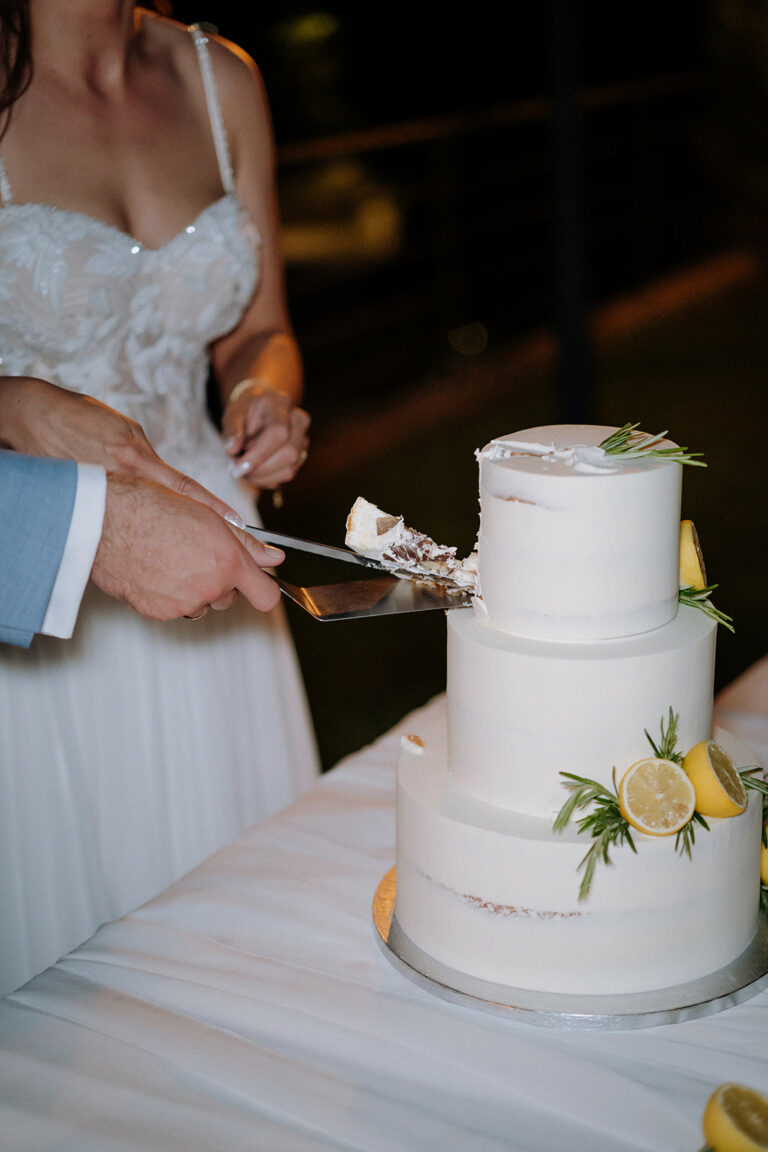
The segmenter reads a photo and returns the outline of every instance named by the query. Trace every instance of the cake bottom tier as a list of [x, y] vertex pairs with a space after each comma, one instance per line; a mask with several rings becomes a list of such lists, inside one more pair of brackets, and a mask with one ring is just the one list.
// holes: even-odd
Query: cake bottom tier
[[[571, 827], [556, 835], [548, 821], [499, 809], [458, 791], [448, 782], [445, 723], [439, 716], [418, 732], [423, 747], [406, 739], [397, 772], [396, 917], [405, 934], [422, 950], [449, 967], [482, 980], [539, 991], [592, 995], [643, 992], [689, 982], [727, 966], [749, 946], [757, 929], [762, 806], [753, 792], [746, 812], [729, 820], [709, 820], [710, 830], [698, 829], [691, 859], [676, 852], [674, 837], [656, 838], [635, 834], [636, 855], [627, 845], [611, 850], [611, 864], [598, 864], [587, 900], [579, 901], [580, 862], [591, 841]], [[716, 737], [742, 764], [744, 751], [723, 732]]]

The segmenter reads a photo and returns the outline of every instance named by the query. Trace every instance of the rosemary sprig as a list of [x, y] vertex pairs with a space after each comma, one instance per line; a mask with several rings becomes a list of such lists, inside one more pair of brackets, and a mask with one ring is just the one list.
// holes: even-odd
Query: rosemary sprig
[[554, 831], [560, 832], [566, 827], [574, 813], [590, 805], [594, 805], [594, 810], [581, 818], [577, 825], [579, 833], [589, 832], [594, 840], [579, 864], [577, 870], [584, 869], [578, 897], [580, 901], [586, 899], [590, 889], [595, 869], [599, 861], [610, 864], [609, 850], [626, 842], [632, 850], [636, 851], [629, 824], [620, 813], [614, 768], [613, 777], [613, 791], [593, 780], [565, 772], [560, 773], [565, 778], [564, 785], [572, 794], [558, 813], [553, 826]]
[[[768, 848], [768, 782], [763, 775], [763, 769], [757, 766], [749, 766], [738, 769], [739, 774], [746, 789], [758, 792], [762, 797], [762, 845]], [[768, 886], [761, 882], [760, 891], [760, 907], [763, 913], [768, 917]]]
[[690, 453], [687, 448], [674, 446], [667, 448], [657, 447], [667, 435], [667, 431], [653, 435], [636, 432], [639, 423], [628, 423], [602, 441], [599, 445], [607, 455], [620, 455], [627, 459], [649, 458], [670, 460], [684, 464], [706, 467], [705, 462], [695, 458], [702, 455], [701, 453]]
[[679, 603], [702, 610], [705, 614], [734, 633], [735, 629], [733, 625], [732, 618], [719, 610], [711, 602], [710, 595], [718, 586], [713, 584], [699, 590], [687, 585], [679, 589], [678, 597]]
[[[590, 807], [591, 811], [580, 817], [577, 824], [578, 834], [589, 832], [592, 842], [576, 869], [584, 869], [578, 899], [585, 900], [589, 893], [597, 864], [601, 861], [610, 865], [610, 849], [627, 843], [633, 852], [637, 852], [629, 822], [621, 815], [615, 766], [612, 771], [612, 790], [592, 779], [565, 772], [560, 773], [570, 795], [557, 814], [552, 828], [556, 832], [562, 832], [577, 812]], [[679, 764], [685, 757], [677, 751], [678, 729], [678, 715], [670, 706], [666, 722], [663, 717], [660, 724], [660, 739], [656, 742], [645, 729], [645, 735], [655, 756]], [[747, 766], [737, 769], [746, 789], [756, 791], [762, 796], [763, 812], [762, 842], [768, 847], [768, 782], [759, 766]], [[697, 826], [710, 830], [707, 821], [697, 810], [676, 835], [675, 851], [691, 858]], [[768, 886], [761, 885], [760, 896], [761, 908], [768, 916]]]
[[[578, 820], [577, 831], [591, 833], [593, 842], [576, 869], [585, 868], [579, 891], [579, 901], [584, 900], [588, 895], [596, 867], [600, 860], [610, 865], [609, 849], [627, 843], [636, 852], [630, 825], [620, 812], [615, 766], [612, 771], [613, 791], [591, 779], [564, 772], [559, 773], [565, 778], [564, 785], [571, 794], [556, 816], [553, 826], [555, 832], [562, 832], [576, 812], [593, 804], [594, 810]], [[684, 757], [676, 751], [678, 716], [670, 706], [666, 724], [663, 718], [660, 724], [661, 737], [658, 743], [644, 730], [656, 758], [681, 763]], [[695, 824], [709, 831], [709, 826], [701, 814], [695, 811], [692, 817], [676, 834], [675, 849], [679, 854], [691, 857], [691, 850], [695, 842]], [[759, 781], [753, 785], [762, 791]], [[759, 769], [746, 769], [750, 773]]]
[[670, 705], [666, 730], [663, 718], [660, 725], [661, 739], [658, 746], [654, 741], [646, 729], [644, 733], [657, 759], [669, 760], [679, 764], [684, 759], [683, 755], [675, 750], [678, 738], [677, 729], [678, 717]]
[[695, 842], [695, 833], [694, 824], [698, 824], [708, 831], [709, 826], [706, 820], [698, 811], [694, 811], [693, 815], [689, 821], [680, 829], [676, 835], [675, 846], [677, 852], [681, 855], [686, 855], [690, 858], [692, 858], [691, 850]]
[[[762, 775], [763, 769], [758, 766], [746, 766], [737, 770], [746, 789], [755, 791], [762, 795], [763, 799], [763, 811], [764, 819], [768, 819], [768, 782]], [[766, 832], [764, 827], [763, 834], [763, 839], [764, 843], [768, 843], [768, 839], [766, 839]], [[754, 776], [757, 773], [761, 773], [759, 777]]]

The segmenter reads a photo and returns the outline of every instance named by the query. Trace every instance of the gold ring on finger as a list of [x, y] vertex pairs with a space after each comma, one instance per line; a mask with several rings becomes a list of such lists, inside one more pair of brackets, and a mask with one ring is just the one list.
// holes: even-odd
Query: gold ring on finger
[[197, 614], [191, 615], [185, 615], [184, 619], [193, 620], [198, 620], [202, 618], [207, 614], [210, 609], [210, 605], [206, 603], [202, 608]]

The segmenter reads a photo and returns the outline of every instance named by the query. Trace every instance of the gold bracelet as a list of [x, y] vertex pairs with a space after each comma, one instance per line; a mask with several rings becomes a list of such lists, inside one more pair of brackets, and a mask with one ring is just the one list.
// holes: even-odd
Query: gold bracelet
[[227, 399], [227, 403], [233, 403], [247, 391], [254, 389], [256, 396], [266, 391], [271, 390], [271, 386], [264, 379], [256, 377], [249, 377], [240, 381], [234, 386]]

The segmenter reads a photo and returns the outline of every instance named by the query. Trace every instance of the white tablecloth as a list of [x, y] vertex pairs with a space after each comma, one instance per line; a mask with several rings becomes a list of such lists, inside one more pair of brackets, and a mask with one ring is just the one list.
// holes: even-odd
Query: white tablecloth
[[[497, 1152], [513, 1148], [549, 1152], [696, 1151], [702, 1143], [700, 1121], [709, 1092], [724, 1080], [738, 1080], [768, 1093], [768, 991], [727, 1010], [692, 1021], [624, 1032], [548, 1030], [444, 1001], [404, 976], [384, 955], [375, 938], [370, 911], [376, 886], [393, 863], [394, 829], [393, 794], [399, 731], [412, 725], [409, 720], [326, 775], [310, 795], [220, 852], [137, 912], [103, 928], [89, 941], [0, 1004], [0, 1147], [6, 1152], [313, 1152], [329, 1149], [374, 1152]], [[768, 753], [767, 663], [722, 699], [728, 723]], [[755, 707], [740, 709], [758, 685]], [[443, 709], [443, 697], [427, 707]]]

